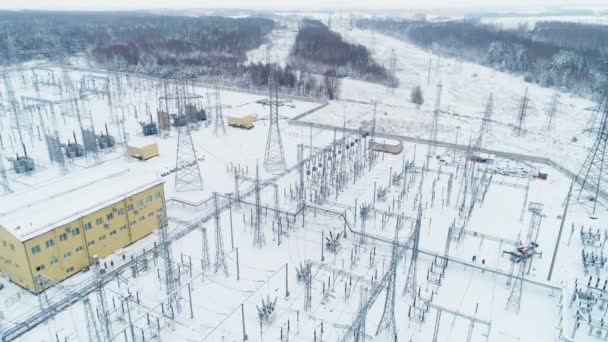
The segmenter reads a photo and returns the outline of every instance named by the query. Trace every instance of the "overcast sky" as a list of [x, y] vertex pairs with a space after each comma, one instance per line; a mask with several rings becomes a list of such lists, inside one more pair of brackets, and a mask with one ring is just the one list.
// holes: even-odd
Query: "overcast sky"
[[417, 8], [415, 9], [477, 7], [482, 10], [515, 8], [532, 10], [545, 9], [556, 9], [562, 6], [581, 8], [591, 6], [605, 6], [608, 0], [376, 0], [372, 1], [368, 0], [0, 0], [0, 9], [40, 9], [81, 10], [117, 10], [150, 9], [216, 8], [279, 9], [310, 9], [345, 8], [358, 8], [362, 9], [373, 8], [383, 9], [390, 8]]

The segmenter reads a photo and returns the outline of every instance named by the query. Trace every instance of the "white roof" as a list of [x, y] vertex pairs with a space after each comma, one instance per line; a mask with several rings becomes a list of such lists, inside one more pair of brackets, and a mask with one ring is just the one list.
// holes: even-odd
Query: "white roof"
[[162, 179], [133, 172], [129, 169], [116, 170], [107, 166], [99, 166], [86, 170], [82, 170], [62, 177], [0, 198], [0, 225], [10, 232], [21, 241], [25, 241], [45, 233], [57, 227], [68, 223], [82, 216], [96, 211], [118, 201], [122, 200], [153, 186], [164, 183]]
[[147, 137], [140, 134], [130, 134], [128, 138], [128, 145], [132, 147], [140, 148], [156, 143], [158, 139], [156, 135], [148, 136]]

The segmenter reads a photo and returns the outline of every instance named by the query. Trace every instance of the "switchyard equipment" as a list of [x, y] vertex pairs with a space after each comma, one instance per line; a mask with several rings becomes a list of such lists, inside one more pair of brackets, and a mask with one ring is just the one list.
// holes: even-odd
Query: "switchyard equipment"
[[35, 164], [34, 159], [28, 156], [27, 151], [25, 147], [25, 145], [23, 145], [24, 155], [20, 157], [18, 153], [15, 158], [16, 159], [12, 160], [13, 164], [13, 168], [16, 173], [26, 173], [33, 172], [35, 169]]
[[76, 136], [74, 132], [74, 141], [73, 143], [68, 140], [68, 144], [64, 146], [64, 150], [66, 157], [70, 158], [71, 159], [84, 156], [84, 147], [80, 144], [77, 143]]
[[[145, 136], [157, 135], [158, 133], [158, 125], [152, 120], [152, 116], [150, 114], [150, 120], [148, 123], [144, 122], [140, 122], [140, 124], [142, 128], [142, 134]], [[160, 116], [160, 111], [159, 113], [159, 118]]]
[[207, 114], [205, 110], [201, 108], [201, 109], [198, 108], [194, 105], [190, 104], [186, 104], [185, 107], [185, 113], [189, 123], [197, 123], [208, 120], [207, 119]]
[[172, 126], [177, 127], [183, 127], [187, 125], [188, 124], [188, 120], [186, 116], [183, 115], [171, 114], [170, 115], [172, 119]]
[[338, 253], [341, 248], [341, 243], [342, 233], [338, 233], [334, 234], [334, 233], [330, 231], [328, 236], [325, 237], [326, 241], [325, 242], [325, 246], [327, 250], [335, 254]]
[[103, 132], [99, 135], [97, 137], [97, 143], [100, 149], [102, 150], [109, 149], [114, 147], [116, 143], [115, 138], [109, 134], [107, 124], [105, 127], [105, 135]]

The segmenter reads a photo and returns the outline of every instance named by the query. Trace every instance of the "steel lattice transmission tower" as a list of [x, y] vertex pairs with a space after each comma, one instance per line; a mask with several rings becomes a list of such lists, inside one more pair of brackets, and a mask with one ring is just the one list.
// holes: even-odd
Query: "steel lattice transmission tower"
[[518, 267], [517, 275], [515, 276], [515, 280], [508, 299], [506, 309], [518, 313], [520, 308], [521, 302], [521, 297], [523, 289], [523, 280], [525, 273], [527, 262], [526, 258], [519, 262]]
[[165, 289], [167, 296], [167, 301], [170, 308], [179, 312], [181, 311], [180, 300], [178, 292], [178, 288], [177, 279], [173, 265], [173, 258], [171, 246], [171, 240], [169, 234], [169, 228], [167, 218], [163, 215], [159, 216], [160, 230], [160, 242], [162, 258], [164, 262], [164, 277]]
[[401, 257], [399, 253], [399, 244], [398, 235], [402, 217], [398, 215], [393, 242], [391, 258], [389, 269], [388, 282], [386, 285], [386, 295], [383, 313], [376, 332], [376, 336], [383, 330], [388, 330], [391, 335], [391, 340], [397, 340], [397, 326], [395, 318], [396, 276], [397, 272], [396, 273], [397, 266], [400, 261]]
[[211, 263], [209, 249], [208, 239], [207, 232], [207, 228], [205, 227], [201, 227], [201, 252], [202, 254], [201, 261], [203, 268], [205, 268], [209, 267]]
[[389, 94], [394, 94], [395, 90], [398, 86], [398, 81], [396, 73], [397, 65], [397, 59], [395, 49], [391, 49], [391, 55], [389, 61], [389, 67], [387, 85], [387, 90]]
[[353, 342], [365, 342], [366, 336], [366, 330], [367, 306], [368, 297], [367, 294], [367, 288], [362, 287], [360, 291], [359, 309], [358, 312], [364, 312], [364, 314], [358, 322], [357, 326], [354, 328], [353, 335]]
[[575, 186], [573, 193], [579, 201], [583, 198], [587, 202], [592, 202], [592, 215], [595, 215], [598, 202], [598, 197], [608, 198], [608, 131], [608, 101], [602, 101], [601, 117], [595, 141], [591, 149], [576, 178]]
[[[203, 190], [203, 181], [196, 151], [193, 141], [189, 123], [186, 123], [185, 125], [178, 127], [178, 135], [176, 159], [175, 184], [175, 188], [176, 192], [187, 191], [198, 191]], [[177, 85], [179, 94], [178, 99], [178, 118], [184, 121], [188, 121], [185, 117], [185, 84]]]
[[426, 163], [425, 168], [429, 168], [429, 161], [433, 153], [434, 153], [437, 140], [438, 130], [438, 121], [440, 108], [441, 98], [443, 85], [440, 81], [437, 85], [436, 99], [433, 114], [433, 120], [431, 125], [430, 140], [429, 144], [428, 153], [426, 157]]
[[413, 299], [415, 299], [417, 294], [417, 262], [419, 250], [419, 244], [420, 234], [422, 219], [422, 203], [419, 203], [418, 211], [413, 233], [412, 240], [412, 248], [410, 262], [406, 282], [404, 287], [403, 294], [410, 293]]
[[285, 158], [279, 122], [279, 107], [278, 84], [275, 77], [275, 72], [273, 68], [270, 73], [268, 82], [269, 86], [269, 106], [270, 110], [269, 115], [269, 129], [266, 144], [264, 160], [264, 166], [267, 172], [279, 172], [285, 170], [286, 166]]
[[529, 104], [530, 100], [528, 94], [528, 88], [526, 87], [523, 97], [521, 98], [513, 130], [513, 133], [518, 136], [525, 134], [525, 123], [527, 116], [529, 108]]
[[494, 111], [494, 100], [493, 93], [490, 93], [488, 100], [486, 103], [484, 111], [484, 115], [482, 119], [481, 131], [480, 133], [482, 136], [485, 132], [491, 134], [492, 130], [492, 118]]
[[109, 306], [107, 300], [104, 290], [104, 284], [102, 278], [103, 273], [102, 273], [98, 258], [94, 255], [92, 259], [92, 264], [95, 274], [95, 280], [96, 290], [95, 290], [97, 302], [97, 312], [99, 316], [101, 332], [105, 340], [111, 340], [113, 336], [112, 324], [110, 318]]
[[552, 96], [551, 100], [547, 109], [547, 117], [546, 130], [548, 131], [552, 129], [553, 123], [559, 107], [561, 94], [559, 90], [556, 90]]
[[97, 324], [98, 318], [95, 313], [88, 297], [86, 297], [82, 300], [87, 328], [88, 337], [90, 342], [101, 342], [105, 341], [105, 337], [104, 339]]
[[260, 248], [264, 246], [266, 243], [264, 231], [262, 225], [262, 213], [260, 193], [259, 168], [256, 164], [256, 175], [254, 188], [255, 194], [255, 217], [254, 238], [253, 245]]
[[597, 104], [588, 121], [584, 131], [586, 133], [593, 133], [597, 130], [598, 118], [601, 118], [603, 108], [607, 105], [608, 101], [608, 89], [599, 97]]
[[440, 109], [441, 100], [443, 84], [440, 81], [437, 85], [436, 99], [433, 114], [433, 120], [431, 130], [431, 141], [434, 145], [435, 144], [437, 140], [438, 128], [438, 117]]
[[228, 276], [228, 270], [226, 262], [223, 239], [223, 233], [221, 227], [220, 214], [220, 210], [218, 200], [218, 193], [214, 193], [214, 204], [215, 210], [214, 214], [215, 228], [215, 246], [216, 250], [215, 261], [215, 265], [214, 272], [217, 273], [221, 269], [223, 270], [226, 276]]
[[226, 135], [225, 119], [224, 119], [221, 101], [221, 97], [219, 88], [216, 84], [214, 96], [215, 94], [215, 107], [214, 130], [214, 134], [217, 135], [219, 130], [222, 130], [223, 134]]

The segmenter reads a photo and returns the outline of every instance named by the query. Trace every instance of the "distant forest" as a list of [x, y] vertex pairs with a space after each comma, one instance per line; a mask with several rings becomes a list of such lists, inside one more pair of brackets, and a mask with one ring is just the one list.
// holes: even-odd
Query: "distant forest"
[[163, 78], [184, 78], [224, 84], [245, 88], [260, 89], [267, 87], [269, 73], [274, 70], [282, 92], [305, 96], [337, 98], [340, 77], [349, 76], [379, 82], [387, 78], [385, 68], [372, 61], [368, 51], [362, 46], [345, 43], [339, 35], [331, 32], [319, 22], [305, 21], [299, 32], [291, 63], [284, 67], [262, 63], [248, 63], [247, 52], [267, 42], [267, 36], [276, 25], [271, 19], [253, 17], [231, 18], [209, 16], [197, 17], [158, 15], [133, 12], [88, 12], [0, 11], [0, 64], [11, 64], [44, 58], [64, 64], [74, 54], [85, 54], [96, 66], [115, 71], [133, 72]]
[[389, 77], [388, 72], [383, 66], [374, 61], [368, 49], [364, 45], [346, 43], [339, 34], [332, 31], [324, 24], [316, 20], [304, 19], [300, 24], [299, 30], [294, 44], [290, 53], [290, 62], [296, 67], [303, 70], [309, 70], [319, 74], [334, 74], [338, 77], [350, 77], [367, 81], [379, 83], [387, 82]]
[[449, 56], [458, 57], [492, 67], [496, 69], [523, 75], [526, 81], [549, 87], [564, 87], [573, 92], [584, 95], [602, 92], [608, 85], [608, 26], [561, 22], [538, 22], [532, 30], [522, 27], [512, 30], [504, 30], [491, 25], [483, 24], [473, 20], [436, 22], [405, 20], [381, 20], [363, 19], [355, 22], [356, 26], [363, 28], [373, 28], [379, 32], [412, 42], [417, 45]]
[[[18, 63], [34, 59], [46, 58], [64, 63], [70, 55], [85, 53], [99, 66], [112, 70], [140, 73], [163, 78], [185, 78], [219, 82], [243, 87], [260, 88], [266, 86], [271, 65], [247, 63], [246, 52], [260, 46], [274, 27], [273, 20], [261, 18], [187, 17], [153, 15], [134, 13], [48, 12], [28, 11], [20, 12], [0, 11], [0, 64]], [[288, 69], [279, 69], [277, 78], [282, 87], [295, 88], [295, 73]]]

